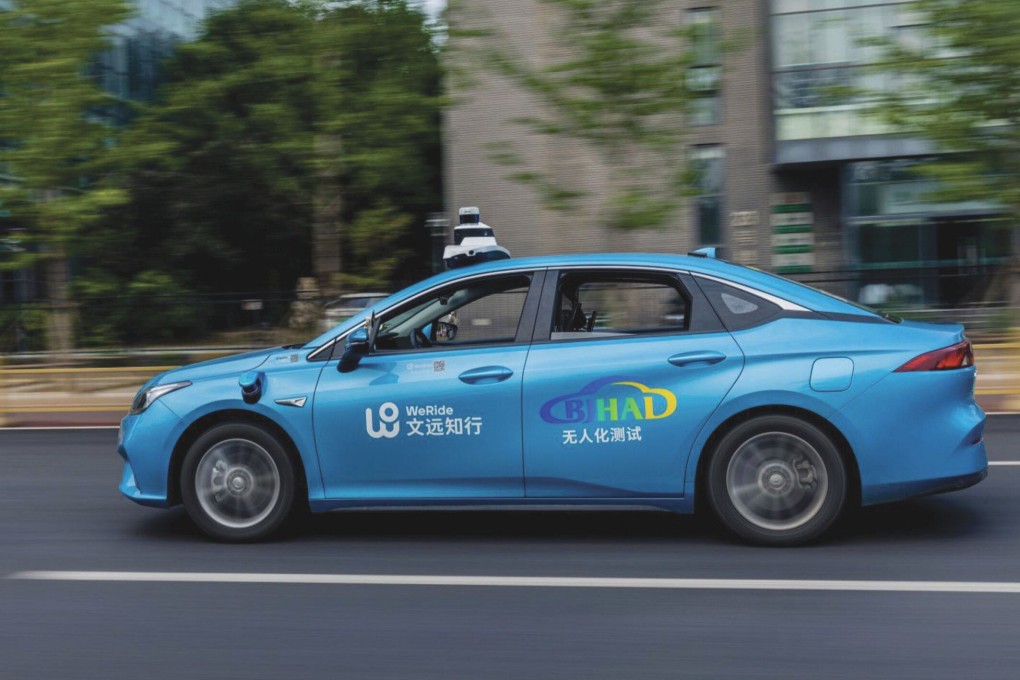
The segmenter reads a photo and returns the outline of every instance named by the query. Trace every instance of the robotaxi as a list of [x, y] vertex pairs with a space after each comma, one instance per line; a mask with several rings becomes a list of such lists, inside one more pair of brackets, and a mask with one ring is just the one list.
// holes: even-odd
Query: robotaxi
[[846, 509], [968, 487], [985, 477], [984, 415], [972, 397], [976, 370], [962, 326], [919, 323], [888, 317], [794, 282], [699, 253], [574, 255], [513, 259], [469, 208], [445, 256], [451, 269], [388, 297], [302, 346], [278, 347], [188, 366], [158, 375], [141, 388], [121, 426], [118, 450], [125, 462], [120, 491], [141, 505], [167, 507], [181, 503], [201, 530], [222, 541], [250, 541], [269, 537], [305, 511], [374, 507], [504, 505], [639, 506], [679, 512], [712, 511], [736, 536], [760, 544], [793, 546], [823, 535]]

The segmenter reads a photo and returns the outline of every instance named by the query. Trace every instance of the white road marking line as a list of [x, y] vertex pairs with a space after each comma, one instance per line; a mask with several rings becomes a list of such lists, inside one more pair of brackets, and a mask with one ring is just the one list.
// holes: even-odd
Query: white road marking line
[[333, 585], [439, 586], [642, 589], [699, 590], [842, 591], [1020, 594], [1020, 582], [815, 580], [634, 578], [474, 576], [251, 573], [140, 572], [78, 571], [23, 571], [10, 574], [6, 579], [23, 580], [116, 582], [205, 583]]
[[989, 461], [989, 466], [1020, 466], [1020, 461]]

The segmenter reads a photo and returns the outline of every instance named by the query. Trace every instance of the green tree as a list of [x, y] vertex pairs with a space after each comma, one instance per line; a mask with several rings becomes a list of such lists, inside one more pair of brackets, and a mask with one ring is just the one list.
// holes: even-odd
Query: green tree
[[[541, 106], [535, 114], [514, 120], [530, 133], [581, 143], [594, 151], [611, 174], [611, 189], [602, 206], [610, 225], [625, 229], [661, 226], [673, 217], [693, 181], [685, 169], [682, 146], [687, 133], [682, 119], [696, 93], [687, 83], [696, 59], [690, 48], [698, 39], [697, 28], [678, 28], [663, 19], [676, 10], [676, 3], [660, 0], [542, 0], [557, 12], [552, 34], [562, 56], [546, 66], [532, 67], [527, 57], [503, 46], [512, 42], [489, 28], [457, 31], [453, 36], [467, 44], [477, 41], [477, 48], [468, 52], [471, 61], [465, 70], [475, 71], [480, 63], [508, 78], [534, 96]], [[513, 170], [510, 178], [533, 186], [548, 207], [568, 210], [584, 192], [570, 182], [526, 166], [510, 142], [492, 144], [493, 159]]]
[[[344, 253], [341, 283], [379, 288], [423, 272], [416, 254], [425, 248], [419, 225], [440, 203], [439, 165], [440, 79], [437, 50], [424, 16], [404, 0], [341, 3], [244, 0], [236, 8], [213, 15], [197, 41], [182, 46], [167, 67], [169, 80], [154, 103], [146, 107], [115, 151], [131, 201], [111, 211], [102, 228], [91, 231], [86, 245], [91, 269], [82, 284], [96, 304], [94, 339], [110, 337], [111, 322], [119, 338], [138, 337], [127, 315], [108, 315], [100, 309], [112, 281], [123, 287], [149, 280], [154, 272], [169, 277], [176, 287], [208, 294], [240, 291], [269, 296], [291, 294], [297, 277], [311, 274], [313, 226], [327, 209], [328, 227], [337, 230]], [[182, 325], [179, 335], [194, 332]]]
[[131, 202], [111, 212], [103, 229], [94, 231], [88, 241], [91, 269], [115, 275], [126, 284], [153, 270], [169, 275], [186, 288], [207, 292], [276, 292], [292, 290], [296, 277], [306, 272], [309, 265], [312, 177], [312, 143], [316, 122], [316, 83], [307, 36], [312, 22], [307, 13], [283, 0], [256, 0], [243, 3], [234, 10], [211, 15], [199, 40], [180, 46], [167, 68], [167, 81], [157, 102], [144, 107], [114, 153]]
[[442, 72], [435, 34], [422, 10], [405, 0], [366, 0], [339, 5], [334, 2], [316, 24], [315, 45], [319, 74], [323, 80], [320, 133], [338, 153], [318, 156], [317, 163], [335, 176], [344, 283], [372, 287], [409, 282], [429, 272], [426, 258], [419, 256], [430, 248], [423, 225], [429, 213], [442, 206], [441, 155]]
[[90, 61], [108, 45], [104, 28], [125, 18], [128, 12], [123, 0], [15, 0], [0, 12], [0, 166], [9, 179], [0, 188], [0, 202], [26, 230], [26, 240], [35, 244], [16, 257], [5, 259], [0, 266], [22, 268], [43, 260], [46, 286], [52, 309], [49, 317], [48, 342], [52, 349], [69, 349], [73, 343], [68, 261], [76, 237], [96, 222], [105, 208], [124, 201], [124, 192], [103, 184], [104, 163], [114, 131], [106, 122], [105, 109], [113, 103], [85, 73]]
[[893, 131], [930, 140], [935, 158], [916, 167], [918, 174], [935, 181], [938, 187], [931, 198], [947, 202], [981, 201], [999, 205], [1006, 216], [1003, 227], [1012, 229], [1013, 270], [1010, 295], [1014, 307], [1020, 306], [1020, 215], [1020, 43], [1016, 38], [1020, 30], [1020, 4], [995, 0], [917, 0], [908, 8], [914, 12], [914, 26], [903, 29], [897, 40], [874, 41], [884, 54], [876, 69], [888, 75], [889, 86], [880, 91], [866, 93], [873, 101], [873, 113], [886, 121]]

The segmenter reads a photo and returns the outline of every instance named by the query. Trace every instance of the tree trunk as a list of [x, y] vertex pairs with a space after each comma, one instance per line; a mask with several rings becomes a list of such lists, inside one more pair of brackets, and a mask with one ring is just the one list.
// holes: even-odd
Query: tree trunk
[[69, 294], [69, 263], [65, 254], [61, 248], [45, 261], [45, 279], [50, 308], [47, 321], [47, 350], [59, 352], [69, 352], [74, 348], [73, 311]]
[[336, 277], [342, 270], [342, 253], [340, 233], [340, 226], [342, 203], [342, 191], [337, 166], [341, 151], [341, 136], [320, 134], [315, 139], [315, 154], [320, 169], [317, 175], [315, 195], [315, 212], [313, 232], [313, 258], [315, 273], [321, 290], [327, 291], [334, 287]]

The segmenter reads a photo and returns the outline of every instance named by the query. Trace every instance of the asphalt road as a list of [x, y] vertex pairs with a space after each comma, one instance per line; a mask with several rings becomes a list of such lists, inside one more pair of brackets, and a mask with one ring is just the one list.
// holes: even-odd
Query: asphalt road
[[[302, 535], [269, 544], [230, 546], [208, 542], [192, 528], [183, 512], [140, 508], [119, 497], [115, 430], [0, 431], [0, 680], [43, 678], [406, 678], [410, 679], [513, 678], [1007, 678], [1020, 678], [1020, 594], [900, 592], [894, 584], [906, 581], [1020, 581], [1020, 466], [993, 466], [987, 481], [966, 491], [864, 510], [821, 545], [795, 549], [761, 549], [737, 544], [708, 521], [652, 512], [347, 512], [315, 517]], [[770, 579], [840, 579], [894, 582], [891, 592], [631, 589], [611, 588], [31, 581], [6, 578], [23, 570], [127, 571], [322, 574]], [[987, 438], [991, 459], [1020, 461], [1020, 416], [992, 417]]]

